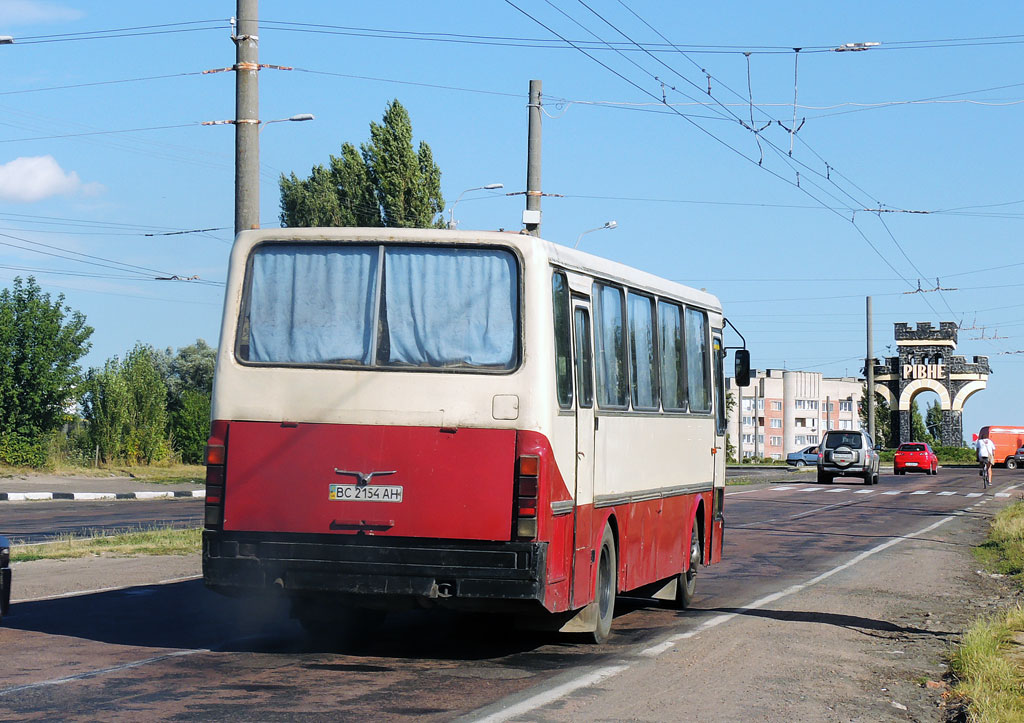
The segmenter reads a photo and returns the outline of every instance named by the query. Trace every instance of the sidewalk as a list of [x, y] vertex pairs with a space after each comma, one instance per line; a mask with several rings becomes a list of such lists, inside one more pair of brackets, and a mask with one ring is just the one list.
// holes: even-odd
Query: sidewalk
[[181, 497], [205, 497], [205, 481], [197, 478], [194, 483], [160, 484], [127, 477], [78, 477], [50, 475], [28, 475], [0, 479], [0, 501], [61, 500], [159, 499]]

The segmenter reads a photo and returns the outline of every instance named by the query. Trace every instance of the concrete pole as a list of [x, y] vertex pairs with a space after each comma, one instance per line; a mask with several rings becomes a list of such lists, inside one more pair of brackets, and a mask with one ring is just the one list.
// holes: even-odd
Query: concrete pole
[[235, 233], [245, 230], [259, 228], [259, 135], [258, 82], [258, 0], [237, 0], [236, 61], [235, 166]]
[[541, 98], [542, 80], [531, 80], [529, 86], [528, 162], [527, 173], [526, 207], [528, 220], [525, 224], [526, 231], [531, 235], [540, 236], [541, 190]]
[[866, 300], [866, 358], [865, 362], [868, 427], [868, 434], [875, 443], [880, 443], [875, 438], [875, 411], [874, 388], [874, 364], [872, 340], [872, 297], [868, 296]]

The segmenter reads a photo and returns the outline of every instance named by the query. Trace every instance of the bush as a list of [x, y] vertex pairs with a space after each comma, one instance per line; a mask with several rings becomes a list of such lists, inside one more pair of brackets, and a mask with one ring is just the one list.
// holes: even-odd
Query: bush
[[38, 438], [32, 439], [12, 434], [0, 438], [0, 462], [9, 466], [39, 468], [46, 466], [49, 459], [47, 438]]

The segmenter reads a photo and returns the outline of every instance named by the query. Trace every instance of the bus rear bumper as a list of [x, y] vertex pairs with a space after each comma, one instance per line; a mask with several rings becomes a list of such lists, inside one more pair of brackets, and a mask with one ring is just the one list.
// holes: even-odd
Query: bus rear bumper
[[467, 607], [463, 603], [495, 601], [543, 602], [546, 543], [512, 542], [427, 541], [364, 536], [297, 539], [293, 534], [276, 536], [208, 531], [203, 532], [203, 573], [206, 586], [223, 594], [283, 593], [292, 597], [328, 596], [342, 598], [351, 604], [376, 606], [405, 602], [432, 602], [453, 607]]

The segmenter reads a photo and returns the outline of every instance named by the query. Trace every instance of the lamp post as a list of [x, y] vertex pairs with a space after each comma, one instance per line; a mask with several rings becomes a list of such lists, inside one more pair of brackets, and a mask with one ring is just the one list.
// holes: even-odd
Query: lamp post
[[618, 223], [614, 220], [606, 221], [604, 225], [587, 230], [579, 234], [573, 248], [577, 248], [583, 236], [592, 232], [607, 229], [615, 229]]
[[5, 35], [0, 35], [0, 45], [7, 44], [14, 44], [14, 37]]
[[447, 229], [452, 230], [456, 228], [457, 223], [454, 219], [454, 210], [457, 204], [466, 193], [478, 190], [493, 190], [500, 189], [504, 187], [502, 183], [493, 183], [482, 186], [467, 189], [461, 192], [450, 208], [450, 215]]

